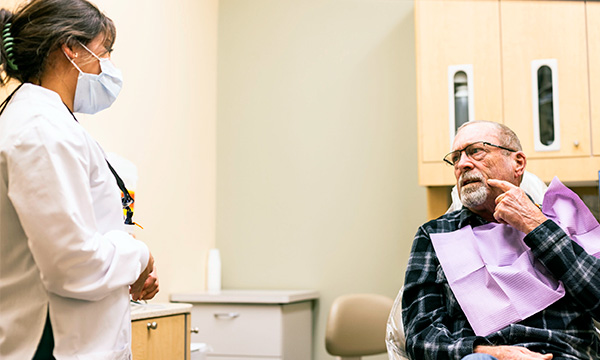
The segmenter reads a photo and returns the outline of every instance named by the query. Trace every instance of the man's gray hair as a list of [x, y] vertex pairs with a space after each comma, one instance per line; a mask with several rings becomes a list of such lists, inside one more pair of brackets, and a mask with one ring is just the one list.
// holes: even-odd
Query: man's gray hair
[[464, 128], [471, 125], [476, 124], [488, 124], [496, 128], [498, 137], [500, 144], [495, 144], [502, 146], [518, 151], [522, 151], [522, 147], [519, 139], [513, 130], [507, 126], [503, 124], [497, 122], [484, 120], [478, 120], [474, 121], [466, 122], [457, 129], [457, 134]]

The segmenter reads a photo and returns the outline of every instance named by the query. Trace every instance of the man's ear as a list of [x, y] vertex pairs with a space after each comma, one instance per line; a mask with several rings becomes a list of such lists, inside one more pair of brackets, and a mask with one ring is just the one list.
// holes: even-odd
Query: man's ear
[[518, 179], [519, 178], [524, 174], [526, 166], [526, 157], [523, 151], [518, 151], [515, 153], [513, 153], [514, 167], [515, 175]]

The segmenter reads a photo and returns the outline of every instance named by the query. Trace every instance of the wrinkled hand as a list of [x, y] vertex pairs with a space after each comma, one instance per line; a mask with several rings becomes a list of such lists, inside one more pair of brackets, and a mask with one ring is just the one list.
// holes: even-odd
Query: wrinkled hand
[[142, 292], [145, 287], [146, 281], [150, 275], [154, 270], [154, 259], [151, 253], [149, 259], [147, 266], [144, 271], [140, 275], [136, 281], [130, 287], [130, 293], [134, 301], [142, 300]]
[[540, 210], [529, 198], [523, 190], [515, 185], [506, 181], [494, 179], [488, 179], [487, 184], [491, 187], [500, 189], [504, 192], [496, 198], [496, 205], [494, 214], [494, 218], [500, 223], [508, 224], [520, 231], [527, 234], [548, 219]]
[[499, 360], [549, 360], [553, 358], [553, 354], [543, 354], [531, 351], [526, 348], [518, 346], [484, 346], [480, 345], [475, 348], [474, 353], [485, 353], [491, 355], [495, 357]]

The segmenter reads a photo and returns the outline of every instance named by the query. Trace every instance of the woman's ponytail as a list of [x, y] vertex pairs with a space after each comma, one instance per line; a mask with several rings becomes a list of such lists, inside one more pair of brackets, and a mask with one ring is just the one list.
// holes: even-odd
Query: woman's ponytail
[[0, 86], [5, 85], [11, 78], [21, 83], [39, 81], [48, 64], [49, 54], [58, 49], [63, 44], [79, 42], [87, 44], [99, 34], [103, 34], [106, 48], [111, 49], [116, 35], [116, 30], [112, 21], [107, 17], [94, 5], [86, 0], [31, 0], [24, 3], [13, 13], [5, 9], [0, 9]]
[[18, 67], [14, 62], [14, 38], [12, 35], [10, 27], [13, 16], [12, 12], [6, 9], [0, 9], [0, 73], [3, 73], [0, 77], [0, 86], [5, 86], [9, 79], [15, 77], [18, 73]]

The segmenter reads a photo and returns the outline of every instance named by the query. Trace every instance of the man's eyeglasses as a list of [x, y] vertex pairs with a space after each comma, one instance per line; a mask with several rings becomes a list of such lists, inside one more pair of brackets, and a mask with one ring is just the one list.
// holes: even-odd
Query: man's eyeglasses
[[453, 166], [455, 166], [459, 161], [461, 157], [461, 153], [464, 151], [467, 156], [468, 157], [473, 160], [480, 161], [490, 152], [492, 148], [497, 148], [508, 151], [512, 152], [516, 152], [516, 150], [505, 147], [487, 142], [483, 141], [479, 141], [468, 145], [462, 149], [453, 151], [446, 155], [443, 159], [445, 162]]

